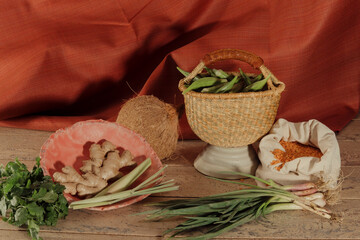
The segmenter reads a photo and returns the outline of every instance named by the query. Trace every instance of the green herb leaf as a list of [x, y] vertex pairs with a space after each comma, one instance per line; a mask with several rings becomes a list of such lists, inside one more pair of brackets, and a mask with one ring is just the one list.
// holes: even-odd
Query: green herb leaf
[[15, 207], [19, 205], [21, 199], [17, 196], [14, 196], [10, 201], [10, 205], [13, 207]]
[[28, 232], [32, 239], [41, 239], [39, 236], [39, 227], [42, 225], [54, 226], [57, 222], [59, 218], [64, 218], [68, 213], [68, 203], [63, 195], [63, 191], [65, 187], [52, 181], [50, 176], [44, 176], [41, 168], [40, 167], [40, 158], [36, 158], [36, 163], [31, 172], [28, 171], [27, 167], [16, 159], [14, 162], [9, 162], [5, 167], [0, 166], [1, 179], [0, 184], [0, 194], [1, 198], [0, 203], [0, 210], [4, 220], [11, 224], [18, 226], [26, 225], [28, 229]]
[[58, 198], [58, 194], [56, 193], [52, 190], [49, 191], [41, 198], [38, 199], [48, 203], [54, 203]]
[[27, 222], [29, 233], [29, 234], [33, 240], [42, 240], [42, 238], [38, 236], [40, 228], [38, 224], [36, 224], [36, 222], [32, 219], [28, 220]]
[[4, 195], [0, 201], [0, 207], [1, 215], [4, 217], [6, 217], [7, 207], [5, 197]]
[[34, 190], [32, 197], [33, 200], [37, 200], [43, 197], [44, 197], [47, 192], [47, 189], [46, 189], [42, 187], [38, 190], [40, 191]]
[[35, 190], [31, 198], [32, 200], [40, 202], [43, 201], [49, 203], [54, 203], [58, 198], [58, 194], [53, 191], [55, 190], [51, 189], [49, 192], [46, 188], [42, 187], [40, 187], [40, 189], [38, 192]]
[[42, 221], [43, 221], [44, 217], [44, 209], [40, 206], [35, 203], [37, 202], [31, 202], [31, 203], [26, 205], [25, 207], [26, 207], [30, 215], [36, 218], [37, 220]]
[[15, 225], [17, 226], [21, 226], [23, 225], [27, 222], [28, 218], [28, 213], [26, 209], [22, 207], [20, 208], [18, 208], [15, 213], [14, 217], [15, 221]]
[[13, 178], [9, 180], [9, 182], [3, 185], [3, 194], [5, 195], [13, 188], [14, 184], [14, 182], [17, 180]]

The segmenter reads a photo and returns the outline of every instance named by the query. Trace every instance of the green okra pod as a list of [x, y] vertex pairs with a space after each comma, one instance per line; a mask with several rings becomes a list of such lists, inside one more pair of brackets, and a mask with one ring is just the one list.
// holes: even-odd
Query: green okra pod
[[218, 77], [220, 78], [224, 78], [224, 79], [229, 77], [229, 74], [228, 74], [222, 70], [220, 69], [213, 69], [214, 74]]
[[200, 89], [198, 88], [208, 87], [212, 86], [219, 81], [219, 79], [215, 77], [205, 77], [200, 79], [196, 81], [195, 81], [188, 87], [183, 91], [183, 94], [185, 94], [190, 91], [193, 90]]
[[204, 88], [200, 91], [203, 93], [214, 93], [220, 88], [226, 84], [228, 83], [226, 81], [225, 83], [221, 83], [211, 87], [205, 88]]
[[216, 93], [222, 93], [230, 91], [233, 87], [235, 83], [237, 83], [239, 81], [239, 77], [237, 76], [235, 76], [232, 80], [217, 90]]
[[243, 88], [245, 83], [242, 81], [240, 82], [239, 82], [235, 84], [234, 85], [230, 91], [230, 93], [236, 93], [241, 92]]
[[217, 77], [215, 73], [214, 74], [214, 70], [207, 67], [204, 67], [205, 70], [209, 73], [211, 77]]
[[266, 84], [268, 79], [270, 78], [271, 74], [269, 76], [262, 80], [258, 81], [255, 82], [247, 86], [243, 89], [243, 92], [256, 91], [262, 90], [263, 88]]
[[254, 78], [254, 82], [259, 81], [262, 79], [263, 79], [263, 74], [261, 73]]
[[187, 77], [190, 73], [184, 70], [179, 67], [177, 67], [177, 70], [181, 73], [186, 77]]
[[[184, 70], [179, 67], [177, 67], [177, 70], [181, 73], [186, 77], [187, 77], [190, 73]], [[197, 75], [196, 77], [195, 75], [194, 80], [196, 80], [200, 79]]]
[[[189, 84], [185, 84], [186, 88], [183, 92], [183, 95], [192, 90], [196, 90], [197, 92], [208, 93], [233, 93], [254, 91], [258, 91], [263, 90], [266, 83], [270, 76], [265, 79], [262, 73], [258, 75], [250, 77], [239, 68], [240, 76], [235, 76], [224, 71], [220, 69], [212, 69], [205, 66], [204, 68], [206, 71], [197, 75], [193, 78]], [[182, 73], [185, 77], [189, 76], [189, 72], [185, 71], [179, 67], [177, 67], [178, 71]]]
[[240, 74], [244, 79], [247, 85], [250, 85], [251, 83], [250, 78], [240, 69], [242, 68], [239, 68]]

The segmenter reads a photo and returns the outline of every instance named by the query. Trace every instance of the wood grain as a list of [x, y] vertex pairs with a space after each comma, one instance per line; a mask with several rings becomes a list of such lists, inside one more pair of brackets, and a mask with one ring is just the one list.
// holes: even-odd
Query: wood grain
[[[356, 200], [344, 200], [342, 204], [337, 206], [334, 211], [341, 213], [345, 216], [343, 222], [333, 222], [322, 218], [306, 211], [282, 212], [276, 212], [256, 222], [249, 223], [221, 236], [225, 238], [242, 239], [254, 238], [275, 239], [321, 239], [327, 236], [331, 239], [356, 239], [360, 236], [358, 227], [360, 223], [359, 215], [360, 213], [360, 200]], [[161, 237], [163, 232], [181, 222], [181, 219], [176, 219], [159, 222], [154, 222], [144, 221], [142, 216], [132, 216], [136, 213], [146, 211], [153, 208], [145, 205], [154, 201], [162, 201], [166, 198], [149, 198], [140, 203], [137, 203], [129, 207], [106, 212], [95, 212], [87, 210], [82, 210], [70, 211], [69, 216], [64, 220], [60, 220], [56, 227], [42, 227], [41, 233], [54, 233], [69, 234], [78, 233], [90, 235], [130, 236], [135, 237], [140, 236], [157, 237]], [[4, 223], [0, 223], [0, 230], [16, 231], [15, 227]]]
[[[177, 191], [157, 194], [153, 196], [172, 197], [188, 197], [186, 198], [200, 197], [215, 194], [237, 190], [241, 188], [239, 185], [226, 183], [211, 179], [200, 173], [192, 166], [175, 166], [169, 165], [166, 171], [166, 179], [174, 179], [176, 184], [181, 188]], [[342, 185], [343, 189], [341, 195], [342, 199], [360, 199], [360, 184], [358, 184], [360, 177], [360, 166], [343, 166], [342, 169], [345, 179]], [[25, 166], [26, 164], [30, 170], [33, 166], [33, 161], [25, 161]], [[255, 184], [253, 180], [245, 179], [245, 183]], [[1, 159], [0, 164], [4, 165], [8, 162]]]
[[19, 158], [19, 160], [28, 161], [33, 161], [39, 155], [41, 146], [52, 133], [52, 132], [21, 129], [9, 128], [5, 128], [1, 127], [0, 130], [0, 160], [14, 160], [15, 158]]
[[[136, 216], [132, 214], [152, 209], [147, 203], [183, 197], [199, 197], [239, 189], [237, 185], [220, 182], [210, 179], [198, 172], [193, 166], [194, 159], [207, 144], [200, 141], [179, 141], [175, 154], [170, 158], [162, 162], [168, 165], [166, 173], [168, 179], [174, 179], [180, 187], [179, 191], [154, 195], [142, 201], [128, 207], [110, 211], [100, 212], [85, 210], [70, 210], [67, 220], [60, 220], [55, 227], [42, 227], [40, 235], [45, 239], [73, 239], [77, 240], [130, 239], [138, 240], [151, 239], [164, 239], [162, 232], [179, 224], [180, 219], [174, 219], [162, 222], [149, 222], [143, 220], [144, 216]], [[254, 239], [258, 240], [283, 239], [294, 239], [298, 240], [309, 239], [360, 239], [360, 140], [360, 120], [359, 115], [345, 127], [337, 136], [339, 145], [341, 150], [342, 168], [345, 177], [340, 204], [331, 207], [333, 211], [343, 214], [343, 219], [341, 223], [326, 220], [306, 211], [276, 212], [257, 222], [251, 222], [217, 238], [220, 239]], [[4, 164], [17, 158], [26, 164], [30, 169], [35, 164], [35, 159], [39, 154], [41, 146], [53, 132], [8, 128], [0, 128], [0, 164]], [[0, 239], [29, 239], [25, 229], [16, 227], [1, 221], [0, 226]], [[244, 182], [252, 182], [250, 179]]]

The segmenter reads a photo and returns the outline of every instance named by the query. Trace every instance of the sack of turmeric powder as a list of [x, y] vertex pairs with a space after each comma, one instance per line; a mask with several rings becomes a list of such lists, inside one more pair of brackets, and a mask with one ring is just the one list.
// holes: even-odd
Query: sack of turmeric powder
[[[337, 190], [339, 185], [338, 181], [340, 174], [341, 163], [339, 146], [334, 132], [317, 120], [310, 120], [306, 122], [293, 123], [283, 119], [279, 119], [273, 126], [269, 133], [260, 140], [258, 154], [261, 163], [256, 170], [256, 176], [266, 179], [271, 179], [282, 185], [290, 185], [308, 182], [321, 183], [322, 190]], [[261, 185], [261, 183], [256, 184]]]

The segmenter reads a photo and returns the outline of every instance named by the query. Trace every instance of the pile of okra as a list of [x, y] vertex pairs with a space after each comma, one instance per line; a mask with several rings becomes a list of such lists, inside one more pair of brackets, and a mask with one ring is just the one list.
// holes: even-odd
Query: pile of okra
[[[267, 85], [266, 83], [270, 75], [265, 78], [264, 79], [263, 74], [255, 75], [246, 75], [239, 67], [239, 73], [228, 73], [220, 69], [212, 69], [205, 67], [204, 70], [206, 71], [197, 75], [191, 80], [190, 84], [185, 85], [186, 89], [182, 92], [184, 94], [190, 91], [193, 91], [205, 93], [232, 93], [262, 91], [267, 90]], [[187, 72], [178, 67], [177, 68], [185, 77], [189, 75], [189, 72]]]

